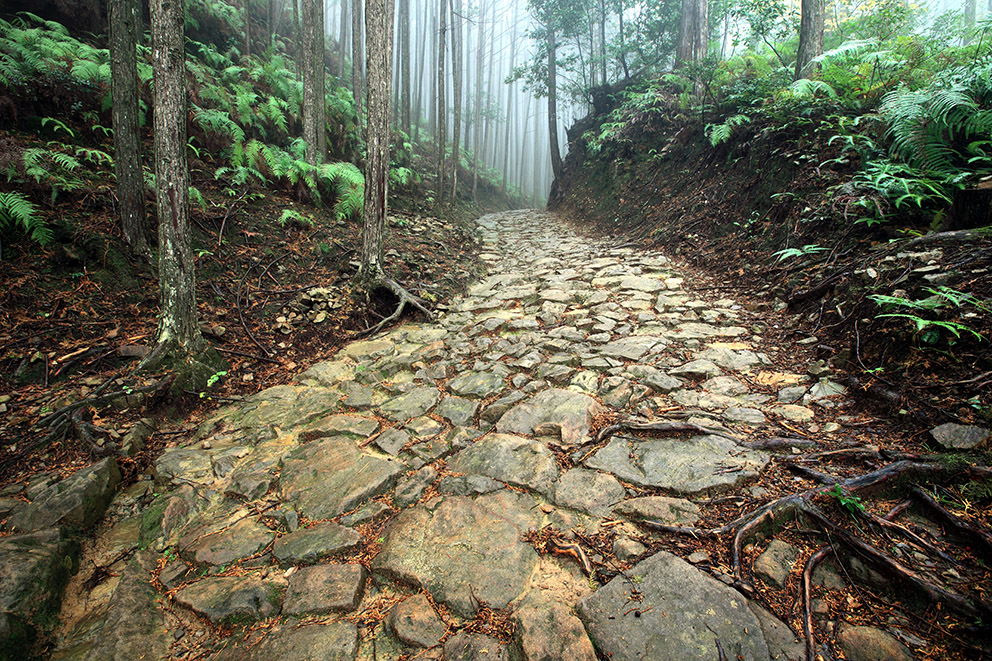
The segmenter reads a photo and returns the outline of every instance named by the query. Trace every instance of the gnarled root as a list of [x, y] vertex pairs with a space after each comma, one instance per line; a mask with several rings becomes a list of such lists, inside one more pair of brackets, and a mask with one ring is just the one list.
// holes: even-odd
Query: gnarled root
[[434, 315], [425, 305], [424, 301], [409, 292], [394, 280], [381, 276], [369, 283], [367, 290], [371, 292], [377, 289], [386, 289], [398, 298], [399, 302], [394, 312], [372, 327], [355, 333], [353, 337], [364, 337], [374, 334], [394, 321], [400, 318], [407, 305], [409, 305], [422, 313], [429, 320], [434, 320]]

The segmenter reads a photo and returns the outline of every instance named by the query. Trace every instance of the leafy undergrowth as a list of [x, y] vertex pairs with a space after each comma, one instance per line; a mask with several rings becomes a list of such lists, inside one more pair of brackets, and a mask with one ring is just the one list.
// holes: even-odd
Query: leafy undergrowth
[[[210, 175], [211, 167], [193, 161], [193, 185], [202, 193], [205, 205], [191, 207], [200, 322], [208, 340], [229, 362], [204, 393], [190, 393], [181, 401], [168, 401], [140, 390], [155, 383], [161, 375], [132, 375], [139, 358], [154, 343], [159, 283], [151, 268], [127, 257], [116, 227], [108, 179], [89, 177], [81, 187], [86, 193], [66, 196], [52, 211], [57, 231], [55, 241], [42, 250], [27, 244], [7, 247], [0, 281], [0, 432], [0, 482], [26, 479], [39, 471], [70, 470], [117, 446], [136, 421], [145, 416], [185, 419], [185, 427], [160, 429], [150, 440], [149, 448], [123, 463], [133, 475], [145, 465], [155, 449], [218, 404], [288, 381], [309, 365], [327, 358], [343, 343], [393, 311], [396, 302], [384, 298], [367, 305], [350, 294], [360, 249], [360, 220], [340, 217], [329, 209], [298, 203], [289, 192], [239, 197], [228, 195]], [[477, 245], [465, 219], [482, 211], [464, 200], [459, 209], [444, 209], [445, 220], [432, 216], [415, 195], [394, 202], [410, 210], [390, 212], [385, 249], [389, 275], [432, 306], [440, 306], [478, 272]], [[76, 437], [80, 423], [93, 434], [90, 445]], [[86, 400], [76, 416], [56, 414]], [[494, 196], [485, 203], [500, 204]]]
[[565, 177], [552, 204], [600, 233], [619, 234], [639, 244], [656, 247], [718, 277], [713, 286], [753, 293], [756, 309], [788, 310], [779, 327], [781, 343], [804, 340], [814, 356], [848, 373], [848, 382], [884, 411], [918, 429], [949, 421], [988, 425], [992, 413], [992, 237], [985, 229], [953, 229], [931, 233], [922, 217], [903, 212], [896, 223], [856, 222], [863, 196], [855, 194], [850, 182], [858, 175], [858, 162], [827, 134], [765, 122], [739, 127], [732, 141], [714, 148], [699, 117], [690, 117], [666, 100], [661, 111], [631, 121], [615, 152], [603, 158], [578, 133], [594, 120], [573, 131]]

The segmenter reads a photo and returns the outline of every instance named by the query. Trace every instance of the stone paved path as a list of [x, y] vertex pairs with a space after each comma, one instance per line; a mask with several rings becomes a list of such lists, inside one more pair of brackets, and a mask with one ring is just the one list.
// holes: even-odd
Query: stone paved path
[[[665, 551], [651, 552], [649, 534], [635, 525], [640, 518], [692, 524], [700, 513], [694, 500], [748, 485], [771, 458], [732, 442], [779, 419], [804, 427], [814, 419], [813, 401], [831, 387], [808, 388], [800, 376], [779, 375], [779, 396], [757, 392], [747, 383], [772, 370], [744, 313], [733, 300], [706, 301], [684, 288], [683, 278], [663, 255], [590, 241], [540, 211], [490, 215], [479, 220], [491, 276], [476, 284], [435, 324], [410, 324], [343, 348], [333, 361], [314, 365], [292, 384], [268, 389], [206, 421], [194, 438], [165, 452], [155, 464], [155, 477], [116, 495], [108, 521], [69, 588], [56, 659], [214, 658], [219, 659], [394, 659], [426, 650], [416, 658], [498, 659], [718, 659], [717, 641], [729, 659], [803, 658], [803, 648], [784, 624], [709, 573]], [[621, 574], [594, 555], [588, 560], [610, 580], [592, 581], [572, 555], [539, 553], [524, 536], [551, 524], [564, 535], [613, 535], [613, 553], [631, 568]], [[618, 434], [600, 448], [586, 443], [606, 421], [637, 414], [647, 418], [669, 415], [723, 430], [723, 434], [638, 439]], [[508, 646], [462, 625], [490, 621], [491, 609], [510, 609], [516, 630]], [[110, 564], [119, 576], [84, 587], [93, 564]]]

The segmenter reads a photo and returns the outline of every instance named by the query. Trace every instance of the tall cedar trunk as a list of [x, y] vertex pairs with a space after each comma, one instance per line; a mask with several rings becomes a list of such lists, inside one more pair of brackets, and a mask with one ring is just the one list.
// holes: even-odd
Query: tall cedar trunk
[[399, 25], [400, 31], [399, 40], [402, 84], [400, 97], [400, 122], [402, 130], [409, 136], [411, 129], [411, 93], [412, 89], [410, 77], [411, 73], [410, 61], [411, 57], [410, 42], [410, 0], [399, 0]]
[[517, 181], [517, 186], [521, 193], [524, 193], [525, 188], [524, 186], [525, 182], [524, 177], [525, 170], [524, 166], [525, 160], [525, 150], [528, 143], [527, 136], [530, 124], [531, 104], [533, 98], [531, 94], [525, 94], [526, 99], [523, 126], [521, 132], [519, 154], [516, 165]]
[[[509, 167], [511, 121], [514, 109], [514, 95], [515, 85], [511, 84], [507, 91], [506, 120], [506, 126], [502, 166], [502, 190], [505, 196], [507, 190], [507, 171]], [[516, 49], [517, 17], [514, 12], [513, 23], [510, 42], [509, 69], [512, 72], [515, 65]]]
[[473, 176], [472, 193], [473, 201], [477, 200], [481, 130], [482, 83], [484, 70], [486, 38], [485, 27], [486, 3], [482, 2], [478, 24], [478, 34], [476, 48], [476, 69], [474, 85], [475, 86], [473, 132]]
[[[489, 5], [491, 9], [490, 16], [491, 33], [488, 60], [486, 90], [484, 104], [487, 109], [491, 108], [491, 101], [494, 95], [494, 85], [495, 81], [494, 68], [497, 52], [501, 51], [502, 33], [500, 37], [500, 45], [496, 41], [495, 29], [496, 23], [496, 3], [494, 2]], [[493, 135], [493, 122], [489, 119], [485, 119], [483, 131], [483, 148], [482, 155], [484, 164], [493, 167], [496, 163], [492, 158], [493, 151], [490, 147]]]
[[453, 107], [453, 146], [450, 169], [451, 185], [451, 200], [456, 202], [457, 188], [457, 179], [461, 148], [462, 94], [462, 46], [461, 15], [461, 0], [452, 0], [451, 10], [452, 28], [452, 59], [453, 93], [452, 99]]
[[364, 94], [362, 56], [362, 0], [352, 0], [352, 89], [359, 126], [361, 125], [362, 110]]
[[346, 50], [350, 26], [348, 8], [348, 0], [339, 0], [340, 4], [338, 47], [338, 73], [339, 77], [343, 77], [344, 73], [344, 66], [347, 50]]
[[446, 147], [447, 138], [446, 131], [446, 122], [447, 106], [445, 97], [446, 85], [445, 73], [447, 18], [447, 0], [441, 0], [438, 50], [437, 101], [437, 130], [435, 141], [438, 153], [436, 179], [436, 193], [438, 202], [443, 201], [445, 188], [444, 183]]
[[602, 85], [608, 84], [607, 69], [606, 44], [606, 13], [605, 0], [599, 0], [599, 36], [600, 56], [602, 80]]
[[315, 69], [316, 130], [318, 161], [322, 163], [327, 159], [326, 105], [325, 93], [326, 89], [326, 77], [325, 54], [326, 49], [324, 0], [316, 0], [316, 10], [317, 16], [313, 55], [313, 61]]
[[324, 149], [321, 148], [320, 128], [325, 124], [323, 95], [323, 57], [318, 61], [318, 44], [322, 44], [323, 38], [318, 33], [321, 27], [317, 14], [321, 9], [322, 0], [303, 0], [302, 13], [302, 33], [303, 37], [301, 49], [303, 65], [303, 137], [307, 147], [307, 162], [315, 166], [323, 162], [326, 149], [326, 131]]
[[243, 18], [245, 29], [245, 50], [244, 54], [245, 58], [250, 57], [251, 53], [252, 40], [251, 40], [250, 17], [250, 8], [251, 0], [244, 0], [243, 14]]
[[417, 91], [416, 98], [413, 104], [412, 131], [413, 129], [413, 142], [416, 143], [419, 139], [421, 116], [423, 106], [424, 82], [424, 77], [429, 69], [428, 62], [426, 58], [427, 50], [427, 43], [431, 41], [423, 31], [429, 23], [430, 9], [429, 3], [427, 3], [424, 18], [423, 25], [420, 29], [419, 40], [420, 45], [418, 58], [417, 85]]
[[707, 0], [683, 0], [680, 18], [679, 35], [676, 52], [676, 65], [681, 66], [704, 58], [706, 54], [708, 31], [708, 5]]
[[795, 79], [807, 78], [813, 69], [811, 60], [822, 54], [823, 48], [825, 5], [824, 0], [801, 0], [801, 14], [800, 35], [795, 72]]
[[562, 160], [559, 147], [557, 109], [557, 89], [556, 42], [554, 30], [549, 27], [548, 32], [548, 114], [548, 123], [552, 171], [555, 180], [560, 180], [562, 173]]
[[625, 36], [624, 13], [624, 4], [623, 0], [620, 0], [618, 10], [619, 33], [620, 45], [620, 60], [624, 74], [625, 80], [630, 80], [630, 74], [626, 58], [626, 45]]
[[188, 210], [189, 175], [186, 157], [187, 142], [184, 34], [185, 0], [150, 0], [154, 93], [154, 142], [158, 223], [160, 302], [161, 307], [157, 342], [169, 353], [192, 355], [201, 353], [206, 347], [197, 323], [194, 262], [191, 255]]
[[383, 244], [388, 192], [390, 93], [392, 54], [392, 34], [393, 0], [366, 0], [366, 9], [368, 80], [368, 117], [366, 137], [367, 149], [361, 264], [358, 275], [359, 282], [368, 283], [384, 276], [384, 263]]
[[139, 104], [136, 53], [140, 7], [135, 0], [111, 0], [109, 4], [111, 69], [112, 83], [114, 142], [114, 163], [122, 233], [132, 252], [137, 255], [150, 256], [149, 238], [151, 234], [150, 219], [146, 216], [143, 176], [140, 157]]

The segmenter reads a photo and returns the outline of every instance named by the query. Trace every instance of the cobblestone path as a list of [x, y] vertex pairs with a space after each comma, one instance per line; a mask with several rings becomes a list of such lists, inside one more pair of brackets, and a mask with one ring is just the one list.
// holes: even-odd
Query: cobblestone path
[[[96, 542], [86, 548], [81, 570], [69, 585], [56, 659], [427, 659], [626, 660], [803, 659], [803, 648], [789, 628], [732, 586], [705, 554], [682, 558], [662, 550], [643, 520], [689, 525], [698, 520], [702, 500], [748, 488], [771, 458], [732, 439], [774, 434], [774, 420], [805, 428], [815, 423], [816, 399], [836, 394], [834, 385], [778, 372], [759, 348], [762, 326], [736, 303], [695, 292], [663, 255], [588, 239], [543, 212], [520, 211], [485, 216], [479, 222], [489, 274], [432, 324], [409, 324], [346, 346], [332, 360], [309, 368], [291, 385], [273, 387], [219, 412], [190, 438], [165, 451], [154, 465], [154, 480], [142, 480], [115, 496]], [[595, 433], [614, 422], [634, 417], [699, 425], [695, 434], [632, 436], [617, 432], [598, 444]], [[115, 577], [84, 586], [94, 565], [107, 565]]]

